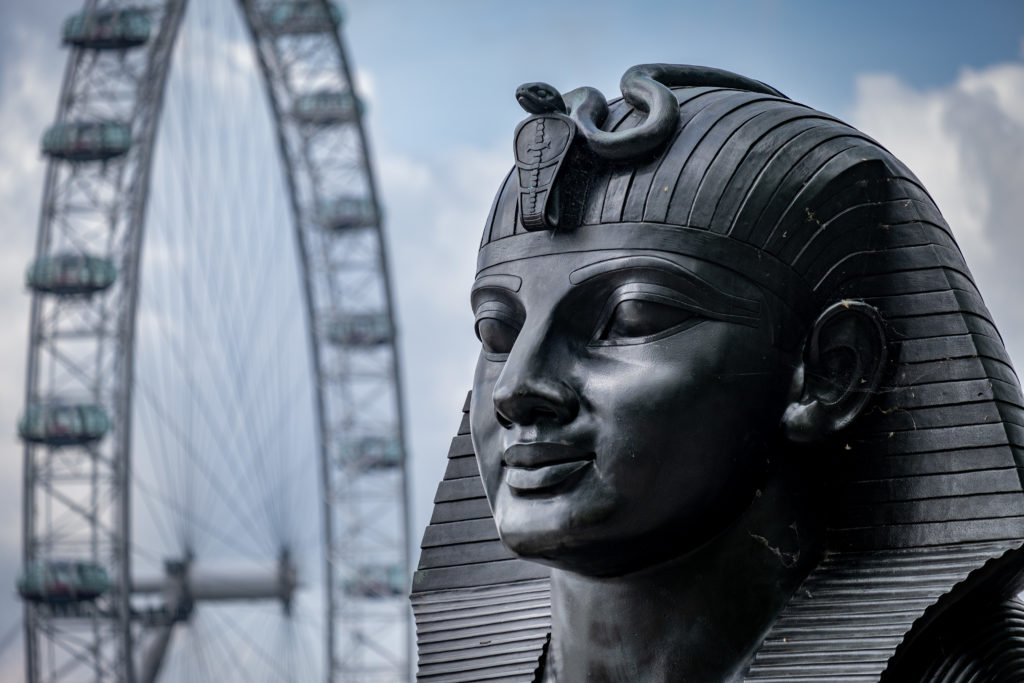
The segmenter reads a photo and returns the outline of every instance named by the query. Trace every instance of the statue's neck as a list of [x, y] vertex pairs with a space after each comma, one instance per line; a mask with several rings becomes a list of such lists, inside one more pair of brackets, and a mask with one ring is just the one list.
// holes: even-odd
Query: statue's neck
[[780, 491], [765, 491], [736, 523], [696, 552], [620, 577], [592, 577], [557, 569], [552, 570], [552, 637], [543, 680], [564, 683], [607, 681], [695, 681], [711, 683], [740, 680], [769, 627], [820, 556], [820, 532], [813, 518]]

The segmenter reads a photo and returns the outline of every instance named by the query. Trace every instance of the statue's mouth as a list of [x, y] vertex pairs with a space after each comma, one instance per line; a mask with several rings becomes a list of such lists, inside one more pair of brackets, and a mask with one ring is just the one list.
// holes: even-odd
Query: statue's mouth
[[506, 467], [505, 472], [505, 482], [512, 489], [519, 492], [528, 493], [546, 491], [562, 485], [568, 484], [570, 480], [575, 480], [577, 475], [592, 464], [592, 459], [531, 468]]
[[578, 479], [593, 462], [595, 454], [567, 444], [549, 443], [524, 443], [511, 446], [505, 451], [503, 460], [505, 483], [513, 490], [522, 493], [531, 493], [542, 492], [566, 485]]

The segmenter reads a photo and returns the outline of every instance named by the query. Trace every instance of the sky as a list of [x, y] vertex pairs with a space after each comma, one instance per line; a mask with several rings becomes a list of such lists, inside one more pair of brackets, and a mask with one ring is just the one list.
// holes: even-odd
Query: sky
[[[619, 78], [629, 66], [646, 62], [692, 63], [724, 68], [767, 82], [794, 99], [843, 118], [879, 140], [920, 177], [952, 227], [1012, 356], [1024, 363], [1024, 308], [1016, 302], [1024, 280], [1021, 270], [1024, 169], [1024, 5], [1014, 0], [965, 3], [934, 1], [831, 3], [789, 0], [624, 2], [455, 0], [349, 0], [343, 34], [367, 108], [366, 121], [385, 212], [394, 283], [409, 439], [413, 530], [417, 538], [429, 518], [432, 498], [472, 375], [477, 349], [468, 300], [480, 230], [497, 186], [512, 163], [511, 132], [525, 114], [512, 96], [519, 83], [542, 80], [564, 91], [587, 84], [615, 97]], [[66, 53], [59, 48], [58, 29], [71, 3], [62, 0], [0, 1], [0, 237], [0, 542], [0, 640], [21, 616], [13, 589], [20, 551], [21, 451], [14, 426], [22, 407], [28, 312], [22, 274], [32, 255], [45, 167], [37, 143], [54, 113]], [[22, 681], [20, 640], [0, 650], [0, 683]]]

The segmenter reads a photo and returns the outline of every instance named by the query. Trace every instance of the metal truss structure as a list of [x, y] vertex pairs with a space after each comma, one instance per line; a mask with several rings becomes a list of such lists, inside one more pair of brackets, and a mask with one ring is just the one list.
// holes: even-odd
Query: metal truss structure
[[[133, 531], [133, 495], [159, 507], [162, 492], [138, 488], [135, 474], [147, 453], [132, 436], [139, 404], [138, 320], [145, 230], [161, 111], [187, 0], [87, 0], [75, 26], [65, 25], [65, 42], [71, 46], [55, 122], [43, 143], [48, 162], [34, 263], [27, 277], [32, 296], [24, 417], [18, 428], [24, 440], [23, 561], [43, 574], [62, 560], [103, 568], [109, 577], [109, 589], [89, 600], [33, 596], [25, 601], [26, 664], [29, 681], [153, 681], [161, 675], [174, 630], [187, 625], [204, 601], [269, 600], [290, 615], [293, 595], [305, 585], [285, 538], [260, 572], [244, 576], [199, 571], [205, 559], [188, 545], [159, 549], [166, 564], [160, 577], [141, 578], [132, 573], [141, 539]], [[323, 0], [239, 0], [238, 4], [263, 80], [293, 224], [311, 368], [320, 490], [300, 493], [321, 501], [321, 585], [304, 587], [317, 595], [323, 657], [314, 670], [326, 681], [401, 681], [410, 678], [409, 559], [405, 452], [395, 329], [382, 222], [359, 101], [340, 33], [341, 13]], [[148, 30], [129, 35], [111, 28], [129, 16]], [[274, 669], [277, 678], [307, 680], [305, 674]], [[263, 465], [238, 460], [238, 471]], [[210, 461], [219, 453], [186, 453]], [[216, 527], [220, 519], [197, 520]]]

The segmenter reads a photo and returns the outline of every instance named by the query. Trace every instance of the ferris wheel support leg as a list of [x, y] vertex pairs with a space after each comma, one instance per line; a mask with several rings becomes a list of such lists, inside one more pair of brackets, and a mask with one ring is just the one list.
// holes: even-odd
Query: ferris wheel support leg
[[154, 683], [162, 667], [172, 637], [175, 624], [191, 611], [191, 601], [187, 589], [189, 566], [189, 560], [183, 561], [169, 561], [165, 563], [166, 576], [156, 587], [163, 597], [169, 620], [157, 628], [153, 640], [144, 652], [139, 683]]
[[172, 623], [160, 628], [155, 635], [153, 641], [145, 652], [141, 668], [140, 683], [154, 683], [160, 671], [173, 634], [174, 624]]

